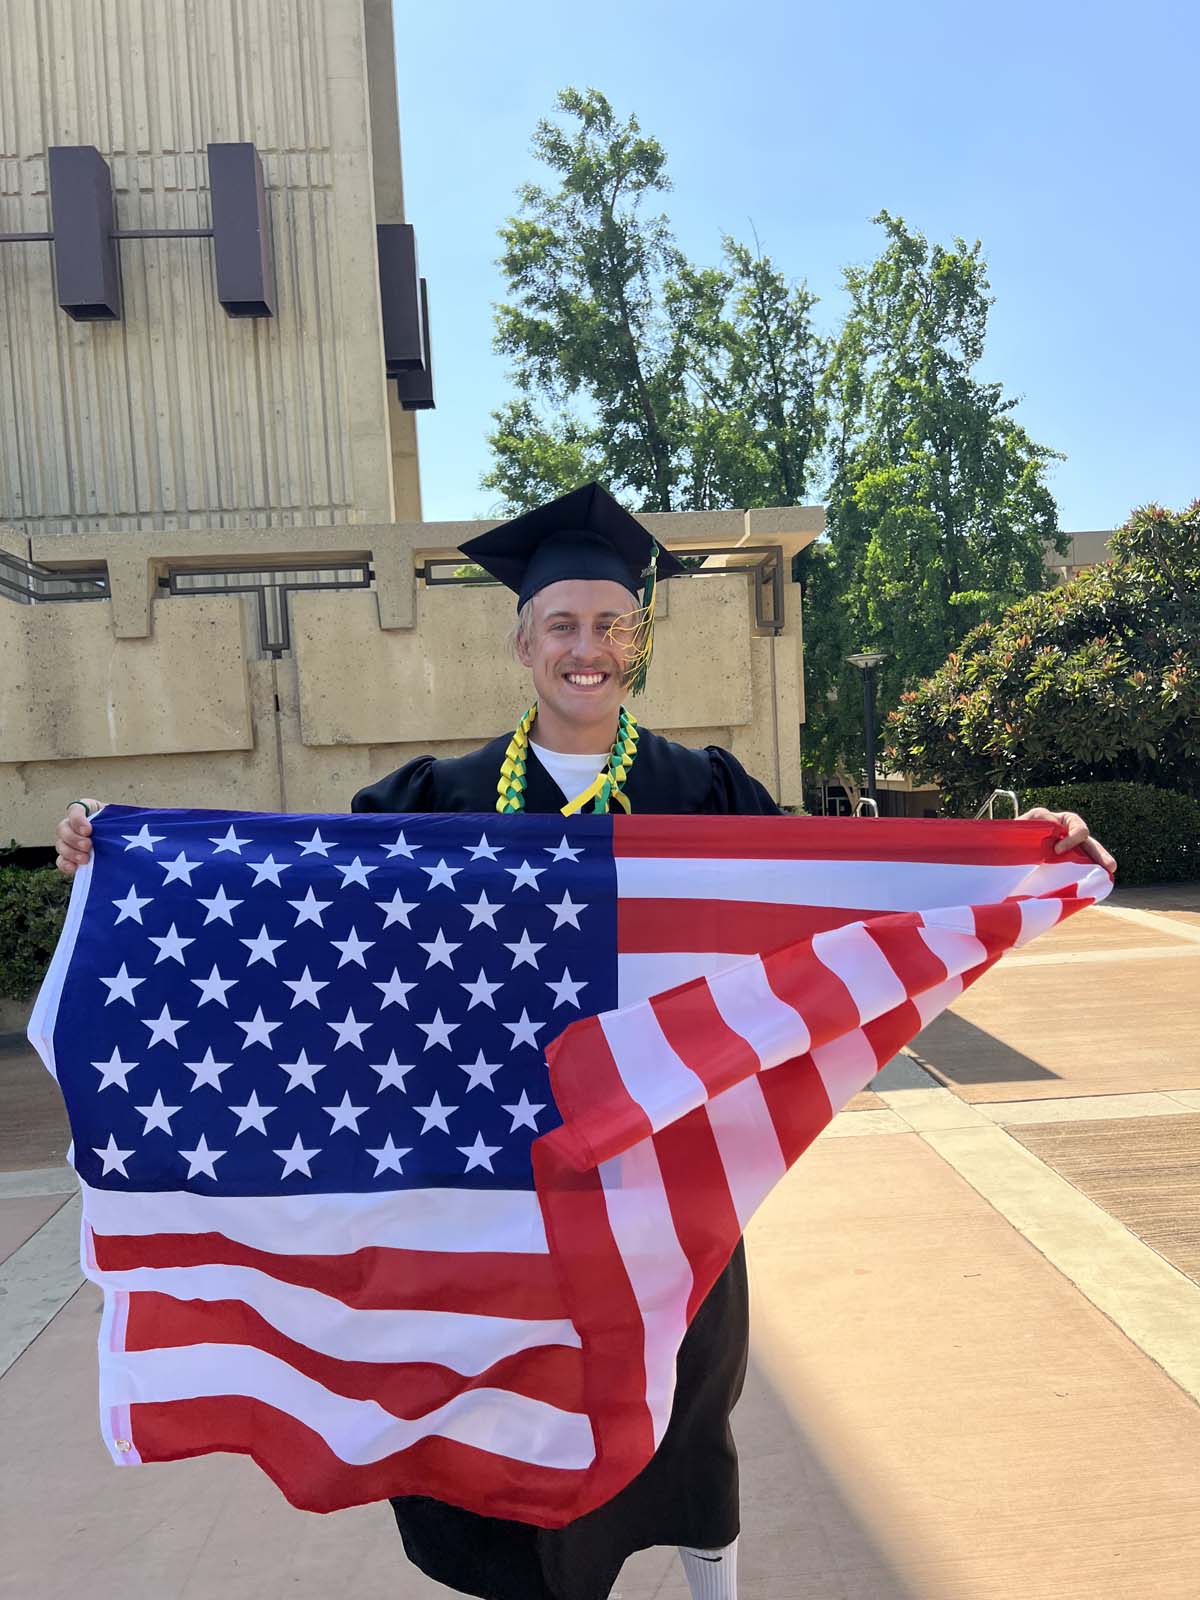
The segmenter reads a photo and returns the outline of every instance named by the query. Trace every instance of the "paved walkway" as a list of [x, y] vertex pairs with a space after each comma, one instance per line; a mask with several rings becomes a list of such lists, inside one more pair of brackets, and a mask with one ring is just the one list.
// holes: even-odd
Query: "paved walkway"
[[[1200, 887], [1163, 886], [1084, 914], [990, 974], [835, 1122], [752, 1224], [753, 1370], [736, 1422], [744, 1466], [743, 1600], [1143, 1600], [1195, 1600], [1200, 1583], [1200, 1253], [1195, 1222], [1200, 1185], [1200, 1057], [1194, 996], [1200, 986]], [[123, 1473], [110, 1467], [95, 1432], [96, 1293], [80, 1283], [61, 1115], [25, 1057], [0, 1058], [0, 1477], [0, 1597], [176, 1600], [317, 1600], [341, 1591], [361, 1600], [412, 1600], [446, 1593], [406, 1568], [386, 1509], [371, 1507], [325, 1519], [294, 1512], [246, 1461], [223, 1457]], [[630, 1561], [617, 1589], [621, 1600], [681, 1600], [687, 1592], [672, 1552], [657, 1549]]]

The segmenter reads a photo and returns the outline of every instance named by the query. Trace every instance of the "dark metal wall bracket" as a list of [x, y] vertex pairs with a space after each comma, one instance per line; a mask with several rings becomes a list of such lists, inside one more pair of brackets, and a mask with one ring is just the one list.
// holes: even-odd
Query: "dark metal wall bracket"
[[57, 146], [48, 150], [48, 177], [52, 230], [0, 234], [0, 243], [53, 243], [57, 299], [61, 308], [76, 321], [114, 321], [122, 316], [120, 267], [117, 246], [121, 241], [175, 238], [213, 238], [218, 300], [230, 317], [271, 317], [274, 313], [274, 289], [270, 238], [261, 160], [253, 143], [213, 143], [207, 147], [212, 216], [209, 228], [121, 229], [117, 227], [111, 168], [94, 146]]

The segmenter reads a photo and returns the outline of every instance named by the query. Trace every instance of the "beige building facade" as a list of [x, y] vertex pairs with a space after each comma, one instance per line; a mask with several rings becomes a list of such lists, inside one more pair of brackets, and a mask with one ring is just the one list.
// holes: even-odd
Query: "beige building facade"
[[[394, 305], [417, 306], [415, 252], [406, 279], [388, 262], [405, 224], [390, 0], [196, 0], [178, 9], [149, 0], [6, 0], [0, 95], [0, 840], [44, 842], [67, 801], [83, 792], [140, 805], [342, 811], [355, 789], [419, 751], [460, 752], [514, 724], [528, 691], [522, 672], [500, 648], [512, 615], [508, 592], [455, 580], [454, 548], [489, 523], [422, 523], [414, 413], [432, 400], [426, 297], [398, 333]], [[647, 519], [666, 544], [705, 557], [697, 576], [668, 586], [655, 669], [639, 715], [690, 744], [718, 742], [735, 750], [784, 803], [799, 803], [803, 694], [799, 589], [790, 582], [790, 556], [820, 534], [820, 508], [668, 515]], [[262, 173], [231, 240], [217, 183], [222, 151]], [[230, 259], [255, 231], [261, 229], [261, 302], [228, 285]], [[96, 286], [72, 255], [80, 227], [113, 270]], [[65, 189], [63, 161], [84, 163], [84, 191]], [[92, 181], [112, 187], [95, 228]]]

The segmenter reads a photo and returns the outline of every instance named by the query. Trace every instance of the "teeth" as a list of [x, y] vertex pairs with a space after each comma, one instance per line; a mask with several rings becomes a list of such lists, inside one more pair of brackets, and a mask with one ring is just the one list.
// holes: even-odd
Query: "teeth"
[[571, 673], [567, 675], [568, 681], [582, 686], [590, 686], [598, 684], [604, 681], [604, 673]]

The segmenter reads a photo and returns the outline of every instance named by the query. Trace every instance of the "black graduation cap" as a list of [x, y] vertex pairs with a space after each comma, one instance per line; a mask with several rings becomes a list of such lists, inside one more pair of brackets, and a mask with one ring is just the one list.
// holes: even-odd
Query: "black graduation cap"
[[518, 595], [518, 609], [548, 584], [569, 579], [608, 580], [617, 581], [637, 597], [642, 597], [643, 582], [652, 568], [657, 581], [686, 572], [685, 567], [598, 483], [593, 481], [462, 544], [461, 552]]

